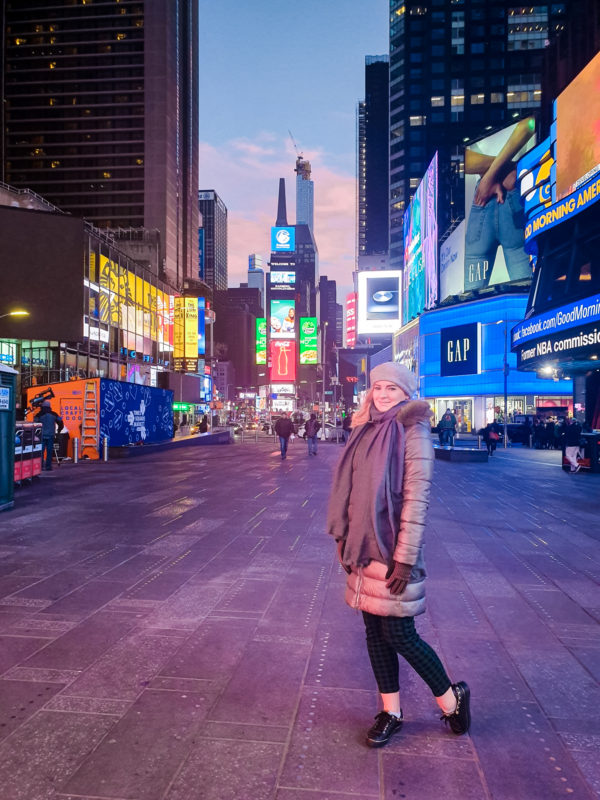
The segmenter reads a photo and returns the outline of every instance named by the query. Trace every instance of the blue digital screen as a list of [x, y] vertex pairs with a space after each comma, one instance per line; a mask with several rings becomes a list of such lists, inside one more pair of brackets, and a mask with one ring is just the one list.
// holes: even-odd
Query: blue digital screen
[[295, 252], [295, 226], [290, 226], [288, 227], [271, 227], [271, 252]]

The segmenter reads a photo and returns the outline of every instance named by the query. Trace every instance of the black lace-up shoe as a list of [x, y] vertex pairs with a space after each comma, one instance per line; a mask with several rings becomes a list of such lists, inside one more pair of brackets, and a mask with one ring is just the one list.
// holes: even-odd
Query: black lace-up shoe
[[450, 714], [445, 714], [440, 718], [450, 725], [451, 731], [457, 735], [462, 735], [468, 731], [471, 723], [470, 706], [470, 691], [468, 685], [463, 681], [453, 684], [451, 687], [456, 698], [457, 703], [455, 711]]
[[395, 732], [401, 728], [403, 722], [402, 711], [399, 718], [385, 711], [381, 711], [375, 718], [375, 724], [368, 730], [366, 741], [368, 746], [375, 748], [384, 746], [389, 740]]

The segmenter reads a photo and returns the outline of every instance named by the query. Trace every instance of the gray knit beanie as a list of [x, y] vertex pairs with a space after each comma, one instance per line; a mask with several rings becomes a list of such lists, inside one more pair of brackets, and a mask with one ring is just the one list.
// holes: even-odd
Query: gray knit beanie
[[411, 398], [415, 392], [417, 387], [417, 382], [416, 375], [403, 365], [397, 362], [385, 362], [374, 367], [370, 372], [370, 385], [372, 386], [377, 381], [388, 381], [397, 385]]

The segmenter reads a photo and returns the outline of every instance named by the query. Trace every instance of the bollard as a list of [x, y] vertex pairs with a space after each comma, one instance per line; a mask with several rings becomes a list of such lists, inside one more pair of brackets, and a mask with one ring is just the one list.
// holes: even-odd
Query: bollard
[[79, 460], [79, 440], [78, 438], [74, 438], [73, 443], [73, 464], [77, 464]]
[[481, 435], [478, 435], [477, 439], [478, 441], [478, 450], [481, 449]]
[[109, 455], [108, 449], [109, 445], [109, 441], [108, 437], [104, 437], [103, 440], [103, 461], [108, 463]]
[[255, 431], [255, 442], [258, 443], [258, 427]]

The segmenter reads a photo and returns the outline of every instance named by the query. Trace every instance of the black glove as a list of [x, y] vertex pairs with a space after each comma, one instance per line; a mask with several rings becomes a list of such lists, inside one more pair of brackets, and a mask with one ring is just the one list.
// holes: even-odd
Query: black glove
[[343, 555], [345, 547], [345, 540], [341, 539], [337, 541], [337, 552], [339, 561], [342, 567], [348, 575], [352, 573], [351, 567], [343, 563]]
[[413, 566], [399, 562], [394, 561], [386, 573], [386, 586], [392, 595], [399, 595], [405, 590], [410, 578], [412, 567]]

